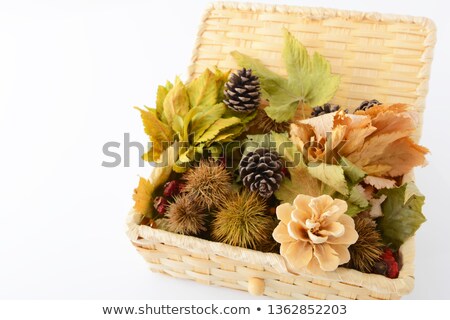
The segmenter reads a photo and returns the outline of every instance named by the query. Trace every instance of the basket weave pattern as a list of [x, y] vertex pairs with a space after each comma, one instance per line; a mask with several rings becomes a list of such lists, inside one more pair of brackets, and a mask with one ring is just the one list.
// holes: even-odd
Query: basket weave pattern
[[[363, 100], [375, 98], [387, 104], [399, 102], [408, 103], [421, 114], [424, 110], [435, 36], [435, 27], [430, 20], [422, 18], [310, 8], [224, 3], [214, 3], [207, 10], [203, 18], [189, 71], [190, 78], [197, 76], [206, 68], [217, 65], [220, 69], [233, 69], [237, 67], [229, 53], [235, 49], [259, 59], [272, 70], [284, 74], [281, 56], [282, 44], [282, 28], [286, 28], [310, 50], [319, 52], [330, 61], [333, 73], [341, 74], [341, 86], [332, 102], [347, 107], [355, 107]], [[151, 270], [180, 278], [190, 279], [210, 285], [218, 285], [283, 299], [397, 299], [411, 291], [414, 284], [414, 239], [408, 240], [400, 249], [403, 265], [398, 279], [389, 279], [379, 275], [362, 273], [355, 270], [340, 268], [319, 277], [308, 274], [294, 274], [288, 270], [284, 261], [279, 255], [254, 251], [192, 237], [174, 234], [139, 224], [140, 215], [131, 210], [128, 223], [128, 236], [149, 265]], [[419, 139], [421, 126], [419, 126], [415, 138]], [[256, 286], [263, 289], [254, 292]]]

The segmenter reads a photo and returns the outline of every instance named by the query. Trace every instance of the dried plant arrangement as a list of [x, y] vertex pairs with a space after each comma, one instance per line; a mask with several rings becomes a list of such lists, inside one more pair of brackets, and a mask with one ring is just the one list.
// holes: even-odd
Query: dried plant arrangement
[[[225, 261], [240, 261], [236, 265], [260, 265], [261, 269], [246, 278], [249, 288], [254, 279], [278, 279], [284, 276], [292, 276], [293, 297], [315, 296], [326, 299], [311, 288], [309, 296], [295, 280], [301, 278], [313, 285], [318, 281], [340, 282], [366, 291], [351, 290], [347, 296], [329, 284], [330, 298], [342, 295], [347, 298], [394, 298], [404, 294], [391, 289], [399, 286], [388, 281], [402, 281], [402, 267], [408, 273], [410, 260], [403, 252], [425, 219], [422, 210], [425, 199], [412, 180], [413, 168], [425, 165], [428, 149], [418, 144], [415, 135], [421, 115], [406, 101], [384, 101], [382, 96], [367, 96], [355, 104], [335, 103], [336, 93], [343, 84], [340, 72], [333, 72], [329, 59], [307, 47], [287, 28], [279, 28], [283, 41], [282, 49], [275, 55], [283, 69], [274, 70], [271, 64], [240, 50], [231, 51], [226, 58], [237, 66], [231, 69], [211, 65], [185, 83], [179, 78], [158, 87], [155, 108], [138, 108], [152, 147], [144, 156], [145, 160], [158, 164], [149, 179], [141, 179], [134, 193], [135, 204], [129, 234], [140, 235], [132, 239], [140, 251], [156, 250], [160, 247], [183, 249], [187, 257], [168, 265], [178, 265], [185, 261], [196, 260], [186, 274], [206, 274], [196, 280], [222, 285], [207, 269], [230, 270]], [[148, 259], [155, 270], [178, 276], [180, 265], [170, 272], [155, 265], [155, 259]], [[278, 289], [267, 288], [255, 291], [275, 296]], [[213, 260], [224, 254], [224, 259]], [[268, 273], [281, 275], [273, 278]], [[159, 232], [158, 239], [151, 237]]]

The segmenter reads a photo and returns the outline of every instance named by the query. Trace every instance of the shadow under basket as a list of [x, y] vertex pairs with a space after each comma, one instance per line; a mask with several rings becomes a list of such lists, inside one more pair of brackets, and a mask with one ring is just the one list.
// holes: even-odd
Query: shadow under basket
[[[202, 19], [189, 73], [191, 79], [203, 72], [205, 68], [217, 66], [221, 69], [237, 69], [236, 65], [229, 53], [235, 49], [257, 58], [275, 72], [286, 74], [281, 57], [283, 41], [283, 28], [287, 28], [311, 52], [315, 50], [330, 61], [333, 73], [341, 75], [341, 86], [331, 102], [354, 109], [362, 100], [377, 99], [385, 104], [407, 103], [422, 116], [414, 138], [419, 140], [435, 39], [435, 27], [431, 20], [425, 18], [344, 11], [328, 9], [234, 3], [215, 3], [210, 5]], [[283, 299], [398, 299], [412, 291], [414, 284], [414, 238], [410, 239], [400, 247], [402, 266], [398, 279], [390, 279], [380, 275], [362, 273], [358, 271], [344, 268], [319, 276], [308, 274], [295, 274], [288, 271], [284, 260], [279, 254], [259, 252], [188, 236], [180, 235], [138, 224], [142, 216], [131, 210], [128, 219], [128, 235], [133, 244], [148, 263], [151, 270], [180, 278], [189, 279], [209, 285], [215, 285], [248, 291], [253, 294]]]

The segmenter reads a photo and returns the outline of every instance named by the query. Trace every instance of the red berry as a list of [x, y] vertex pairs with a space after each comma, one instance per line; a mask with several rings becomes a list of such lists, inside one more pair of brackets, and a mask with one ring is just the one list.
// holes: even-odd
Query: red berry
[[397, 278], [399, 273], [399, 267], [398, 262], [397, 262], [393, 252], [390, 248], [385, 248], [384, 252], [381, 256], [380, 258], [384, 263], [386, 266], [386, 270], [384, 274], [388, 277], [391, 278]]
[[388, 265], [388, 269], [387, 276], [392, 279], [395, 278], [397, 278], [399, 274], [399, 267], [397, 262], [395, 261]]
[[159, 196], [154, 199], [154, 206], [156, 210], [160, 215], [164, 215], [167, 209], [168, 203], [167, 199]]
[[168, 182], [164, 185], [164, 189], [163, 193], [164, 197], [173, 197], [179, 194], [182, 190], [184, 186], [180, 181], [177, 180], [173, 180]]

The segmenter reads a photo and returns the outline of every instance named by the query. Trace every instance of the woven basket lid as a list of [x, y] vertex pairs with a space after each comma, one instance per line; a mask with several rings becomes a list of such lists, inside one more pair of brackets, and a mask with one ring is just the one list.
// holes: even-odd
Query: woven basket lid
[[286, 74], [281, 57], [283, 42], [282, 28], [286, 28], [304, 44], [310, 52], [317, 51], [330, 61], [333, 73], [341, 75], [341, 84], [332, 102], [353, 110], [364, 100], [376, 99], [386, 104], [407, 103], [421, 114], [415, 139], [419, 140], [423, 114], [435, 39], [435, 27], [432, 21], [426, 18], [345, 11], [329, 9], [285, 6], [233, 3], [212, 3], [203, 17], [189, 72], [191, 78], [201, 73], [205, 68], [217, 65], [221, 69], [236, 69], [237, 65], [229, 53], [235, 49], [259, 59], [272, 70], [282, 74]]

